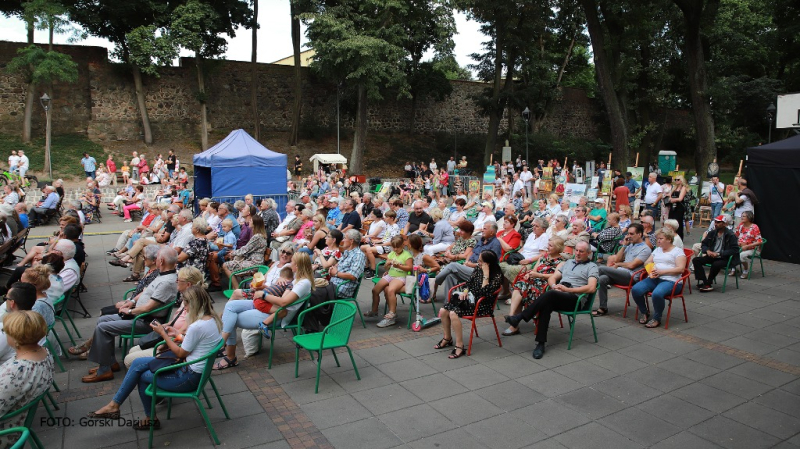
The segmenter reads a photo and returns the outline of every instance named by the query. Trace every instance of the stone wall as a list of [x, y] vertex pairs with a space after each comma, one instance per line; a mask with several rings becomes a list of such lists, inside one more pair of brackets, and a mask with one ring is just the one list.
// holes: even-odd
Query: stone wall
[[[57, 46], [57, 50], [72, 55], [79, 66], [79, 81], [73, 84], [56, 84], [52, 92], [54, 134], [83, 132], [94, 141], [139, 140], [143, 134], [132, 75], [123, 65], [109, 62], [106, 48], [79, 46]], [[197, 140], [199, 132], [199, 109], [195, 61], [190, 58], [182, 58], [179, 66], [161, 68], [159, 77], [144, 76], [147, 108], [155, 140]], [[227, 132], [238, 127], [251, 131], [250, 102], [251, 71], [249, 62], [209, 61], [206, 65], [209, 128]], [[487, 85], [477, 82], [453, 81], [453, 94], [441, 103], [427, 98], [418, 102], [414, 122], [414, 133], [446, 132], [485, 133], [489, 119], [481, 115], [473, 100]], [[259, 118], [263, 131], [288, 131], [291, 125], [293, 67], [261, 64], [258, 68], [259, 84]], [[600, 105], [581, 90], [565, 88], [541, 128], [555, 135], [597, 139], [600, 132], [596, 122]], [[21, 128], [26, 87], [21, 77], [6, 73], [4, 66], [24, 44], [0, 41], [0, 132], [16, 134]], [[336, 86], [320, 82], [307, 69], [303, 69], [303, 121], [333, 128], [336, 122]], [[368, 112], [369, 128], [373, 130], [404, 131], [410, 127], [411, 101], [387, 99], [371, 104]], [[45, 113], [37, 107], [33, 116], [34, 133], [40, 133]], [[343, 107], [342, 128], [353, 128], [353, 118]], [[37, 98], [46, 90], [41, 86], [37, 90]], [[503, 119], [501, 130], [508, 125]]]

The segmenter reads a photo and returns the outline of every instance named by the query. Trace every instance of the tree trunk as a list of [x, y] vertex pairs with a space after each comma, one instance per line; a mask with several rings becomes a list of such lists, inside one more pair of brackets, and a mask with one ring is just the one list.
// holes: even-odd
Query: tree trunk
[[[26, 97], [23, 121], [22, 140], [25, 143], [30, 143], [32, 134], [32, 115], [36, 93], [36, 85], [31, 80], [26, 87]], [[34, 25], [32, 21], [27, 22], [27, 31], [28, 45], [32, 45], [34, 42]]]
[[502, 115], [502, 108], [500, 108], [500, 98], [502, 77], [503, 59], [502, 60], [503, 50], [502, 31], [499, 25], [496, 34], [496, 40], [494, 68], [493, 95], [492, 93], [490, 116], [488, 126], [483, 165], [488, 165], [492, 154], [496, 145], [497, 134]]
[[297, 6], [295, 1], [291, 1], [292, 20], [291, 25], [292, 40], [294, 57], [294, 98], [292, 114], [292, 126], [289, 140], [289, 144], [293, 146], [297, 145], [299, 138], [299, 131], [301, 116], [302, 85], [301, 68], [301, 51], [300, 47], [301, 33], [301, 26]]
[[144, 142], [147, 144], [153, 144], [152, 130], [147, 110], [143, 85], [141, 70], [136, 66], [132, 64], [132, 70], [138, 107], [140, 111], [142, 122], [144, 138]]
[[25, 143], [30, 143], [32, 132], [32, 116], [35, 100], [35, 91], [36, 87], [35, 83], [32, 82], [27, 84], [26, 91], [26, 96], [24, 113], [23, 124], [22, 141]]
[[412, 88], [411, 95], [412, 95], [411, 100], [411, 108], [409, 120], [408, 134], [413, 136], [415, 125], [415, 119], [417, 108], [417, 95]]
[[[688, 68], [690, 96], [695, 123], [696, 139], [695, 163], [699, 181], [701, 186], [706, 173], [707, 164], [716, 157], [716, 153], [714, 123], [707, 91], [708, 86], [705, 62], [705, 55], [701, 32], [705, 7], [709, 16], [716, 15], [719, 0], [700, 1], [696, 0], [674, 0], [683, 13], [686, 28], [685, 41], [685, 52]], [[704, 17], [709, 24], [713, 22], [712, 17]]]
[[258, 103], [258, 89], [259, 85], [258, 78], [257, 53], [258, 9], [259, 0], [253, 0], [253, 14], [252, 37], [251, 60], [251, 101], [252, 115], [254, 127], [254, 132], [253, 137], [258, 141], [260, 138], [260, 123]]
[[367, 127], [368, 127], [367, 121], [368, 99], [367, 101], [366, 87], [363, 83], [359, 83], [358, 88], [358, 96], [355, 127], [355, 132], [348, 173], [358, 174], [362, 173], [363, 157], [365, 151]]
[[202, 58], [200, 55], [196, 55], [196, 64], [198, 83], [198, 89], [200, 101], [201, 129], [201, 146], [202, 150], [206, 150], [208, 147], [208, 132], [207, 111], [206, 96], [204, 80], [204, 73], [202, 63]]
[[595, 0], [579, 0], [585, 12], [589, 34], [591, 41], [599, 90], [604, 103], [610, 128], [613, 151], [612, 164], [622, 170], [629, 163], [627, 143], [628, 139], [628, 127], [624, 109], [617, 95], [611, 72], [612, 68], [606, 53], [606, 45], [603, 27], [598, 16], [597, 7]]

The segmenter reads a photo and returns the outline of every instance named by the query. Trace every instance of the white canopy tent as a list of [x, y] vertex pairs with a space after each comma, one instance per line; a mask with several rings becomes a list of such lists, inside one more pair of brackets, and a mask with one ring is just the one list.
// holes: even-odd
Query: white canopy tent
[[[331, 164], [335, 165], [340, 164], [344, 165], [347, 164], [347, 158], [340, 154], [314, 154], [309, 160], [314, 163], [313, 167], [314, 173], [318, 172], [319, 164], [324, 164], [328, 165]], [[336, 168], [342, 168], [341, 166]]]

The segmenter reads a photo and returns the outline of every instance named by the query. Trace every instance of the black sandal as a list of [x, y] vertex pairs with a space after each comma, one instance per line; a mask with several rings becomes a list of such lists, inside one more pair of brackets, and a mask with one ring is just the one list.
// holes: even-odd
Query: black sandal
[[[461, 357], [462, 356], [466, 355], [467, 352], [465, 348], [456, 346], [451, 353], [451, 355], [447, 358], [452, 359], [456, 359]], [[460, 354], [456, 351], [461, 350]]]
[[227, 364], [223, 366], [221, 363], [223, 362], [216, 362], [212, 369], [215, 370], [223, 370], [234, 367], [238, 366], [238, 361], [237, 356], [230, 360], [227, 356], [223, 356], [223, 361]]
[[452, 338], [450, 339], [442, 338], [438, 344], [434, 346], [434, 349], [442, 349], [453, 345]]
[[608, 314], [608, 309], [599, 308], [591, 313], [594, 316], [603, 316]]

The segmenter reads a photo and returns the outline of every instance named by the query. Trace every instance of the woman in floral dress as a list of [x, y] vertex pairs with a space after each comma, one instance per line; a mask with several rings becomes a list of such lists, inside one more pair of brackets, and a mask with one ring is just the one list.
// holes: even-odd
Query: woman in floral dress
[[235, 271], [263, 264], [264, 260], [264, 254], [267, 247], [267, 238], [263, 219], [258, 214], [251, 217], [253, 228], [253, 235], [246, 245], [226, 254], [227, 261], [223, 264], [223, 271], [225, 275], [232, 279], [234, 289], [238, 288], [239, 281], [231, 274]]
[[[561, 254], [564, 249], [564, 239], [556, 236], [550, 238], [548, 245], [548, 254], [540, 259], [536, 265], [522, 270], [515, 278], [513, 284], [513, 290], [511, 301], [510, 313], [515, 314], [520, 313], [523, 307], [527, 306], [547, 290], [549, 277], [554, 274], [558, 264], [565, 261]], [[510, 327], [503, 332], [504, 336], [516, 335], [520, 333], [518, 328]]]

